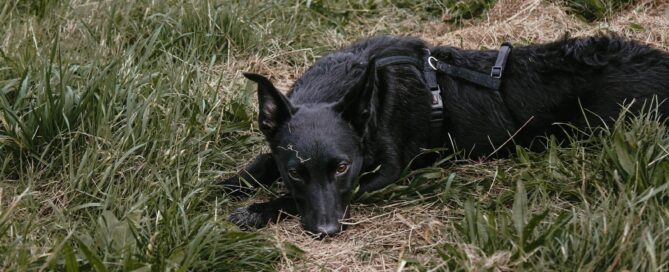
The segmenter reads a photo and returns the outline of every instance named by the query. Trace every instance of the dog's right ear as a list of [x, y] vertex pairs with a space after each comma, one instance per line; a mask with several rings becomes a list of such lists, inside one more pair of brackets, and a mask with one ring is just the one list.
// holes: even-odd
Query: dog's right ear
[[350, 123], [363, 137], [376, 128], [376, 118], [377, 90], [376, 84], [377, 78], [375, 60], [373, 59], [367, 63], [363, 63], [363, 72], [358, 81], [334, 106], [335, 111], [340, 112], [342, 118]]
[[250, 80], [255, 81], [258, 85], [259, 115], [259, 127], [262, 133], [267, 137], [271, 137], [282, 124], [289, 120], [296, 110], [291, 104], [287, 98], [274, 87], [270, 80], [258, 74], [250, 73], [244, 73], [243, 75]]

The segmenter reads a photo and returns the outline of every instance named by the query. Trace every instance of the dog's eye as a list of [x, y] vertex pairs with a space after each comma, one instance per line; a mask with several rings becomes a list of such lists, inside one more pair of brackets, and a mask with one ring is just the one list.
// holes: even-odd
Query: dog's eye
[[291, 178], [295, 180], [299, 180], [300, 178], [300, 176], [297, 170], [293, 168], [288, 170], [288, 174], [290, 177]]
[[347, 163], [339, 163], [336, 169], [336, 174], [339, 175], [343, 174], [348, 170], [349, 166]]

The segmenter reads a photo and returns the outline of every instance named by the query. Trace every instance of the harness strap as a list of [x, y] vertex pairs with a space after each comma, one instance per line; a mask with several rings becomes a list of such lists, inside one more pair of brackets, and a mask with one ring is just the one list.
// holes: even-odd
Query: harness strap
[[501, 79], [503, 71], [506, 65], [508, 58], [509, 54], [511, 53], [512, 47], [510, 43], [506, 42], [504, 42], [501, 46], [494, 66], [492, 67], [490, 76], [494, 78]]
[[442, 72], [450, 76], [456, 77], [481, 86], [498, 91], [501, 84], [501, 78], [507, 62], [510, 52], [511, 54], [512, 47], [510, 43], [506, 42], [501, 45], [494, 65], [491, 70], [490, 74], [487, 74], [461, 67], [454, 66], [437, 60], [436, 58], [430, 58], [429, 63], [433, 68]]
[[436, 70], [432, 69], [430, 64], [431, 56], [430, 49], [424, 49], [425, 60], [423, 66], [423, 72], [426, 83], [430, 91], [432, 96], [430, 118], [430, 123], [429, 142], [430, 148], [434, 148], [441, 147], [442, 141], [443, 112], [444, 110], [442, 92], [437, 80]]
[[421, 61], [413, 57], [403, 56], [393, 56], [381, 58], [376, 60], [376, 67], [383, 67], [393, 65], [406, 64], [413, 65], [418, 68], [422, 68], [425, 81], [431, 93], [432, 97], [430, 117], [430, 123], [429, 142], [431, 148], [440, 147], [441, 143], [441, 136], [443, 120], [443, 102], [441, 94], [441, 89], [437, 81], [436, 71], [431, 67], [428, 60], [431, 56], [429, 49], [425, 48], [424, 51], [424, 57], [425, 61]]
[[382, 67], [391, 65], [404, 64], [408, 64], [413, 65], [417, 67], [421, 67], [423, 65], [420, 61], [413, 57], [405, 56], [389, 56], [391, 57], [386, 57], [379, 59], [376, 60], [376, 67]]
[[429, 137], [430, 147], [441, 147], [442, 143], [443, 110], [444, 108], [441, 88], [438, 83], [436, 72], [440, 71], [450, 76], [459, 78], [467, 81], [493, 90], [499, 95], [502, 75], [512, 48], [511, 44], [506, 42], [501, 45], [494, 65], [491, 70], [490, 74], [487, 74], [461, 67], [453, 66], [438, 60], [432, 56], [429, 49], [424, 49], [424, 62], [412, 57], [404, 56], [392, 56], [379, 59], [376, 60], [376, 67], [382, 67], [391, 65], [406, 64], [413, 65], [420, 69], [422, 67], [424, 79], [432, 95], [432, 99], [430, 117], [430, 128]]
[[465, 68], [453, 66], [442, 62], [438, 62], [435, 66], [437, 70], [438, 70], [450, 76], [459, 78], [478, 85], [494, 90], [498, 90], [501, 83], [500, 78], [494, 78], [487, 74], [475, 71]]

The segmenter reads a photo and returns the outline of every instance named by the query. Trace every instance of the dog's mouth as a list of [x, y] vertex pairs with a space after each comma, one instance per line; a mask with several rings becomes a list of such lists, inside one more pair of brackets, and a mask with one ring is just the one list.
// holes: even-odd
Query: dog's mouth
[[349, 216], [348, 208], [341, 212], [337, 212], [333, 215], [326, 218], [320, 218], [314, 221], [307, 220], [303, 220], [302, 224], [305, 230], [312, 236], [317, 239], [322, 239], [326, 237], [331, 237], [336, 236], [343, 232], [347, 227], [347, 225], [343, 223]]

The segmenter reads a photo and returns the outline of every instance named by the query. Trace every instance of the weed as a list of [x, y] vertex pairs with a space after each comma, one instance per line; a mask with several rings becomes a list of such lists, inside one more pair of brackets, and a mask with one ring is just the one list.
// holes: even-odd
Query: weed
[[448, 0], [444, 2], [448, 12], [446, 13], [447, 15], [446, 20], [459, 23], [462, 23], [463, 20], [475, 18], [480, 16], [486, 11], [492, 7], [497, 1], [495, 0], [467, 0], [463, 1], [453, 0]]
[[609, 17], [616, 12], [626, 7], [635, 2], [634, 0], [560, 0], [563, 4], [567, 6], [569, 12], [589, 22], [603, 19]]

